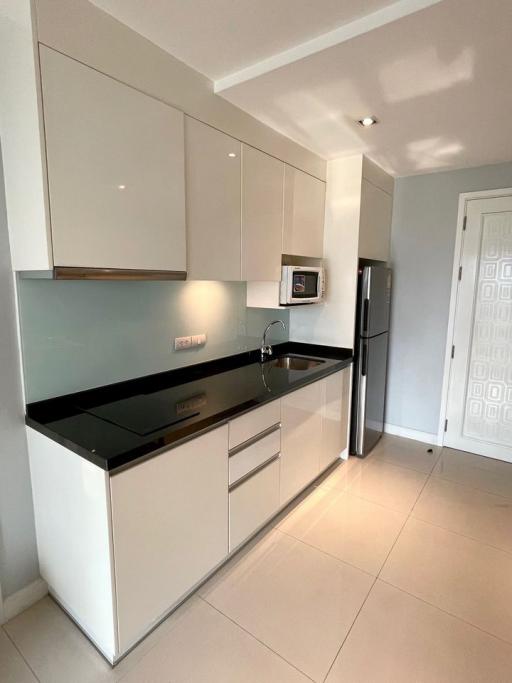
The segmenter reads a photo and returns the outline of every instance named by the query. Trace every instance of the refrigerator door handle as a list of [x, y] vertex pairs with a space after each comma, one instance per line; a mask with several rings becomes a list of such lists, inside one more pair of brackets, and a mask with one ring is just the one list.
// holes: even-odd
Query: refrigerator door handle
[[363, 302], [363, 314], [362, 318], [363, 318], [362, 330], [362, 334], [365, 335], [368, 333], [369, 325], [369, 303], [370, 303], [368, 298], [365, 298]]
[[366, 341], [363, 345], [362, 353], [361, 372], [362, 377], [367, 375], [368, 357], [368, 344]]

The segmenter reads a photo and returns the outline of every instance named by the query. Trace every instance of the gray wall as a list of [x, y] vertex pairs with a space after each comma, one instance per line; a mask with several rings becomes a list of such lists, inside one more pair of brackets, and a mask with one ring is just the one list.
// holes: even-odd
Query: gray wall
[[[288, 329], [289, 311], [246, 308], [246, 283], [200, 282], [80, 282], [41, 280], [20, 280], [18, 289], [27, 403], [33, 401], [162, 371], [232, 354], [259, 347], [262, 332], [269, 319], [282, 318]], [[206, 346], [177, 351], [173, 347], [173, 337], [207, 333]], [[289, 338], [277, 325], [269, 338], [274, 341]]]
[[24, 418], [16, 327], [14, 296], [6, 218], [2, 166], [0, 162], [0, 583], [4, 598], [10, 595], [36, 579], [39, 575], [36, 548], [32, 500], [24, 422]]
[[437, 433], [438, 429], [454, 250], [459, 194], [465, 192], [512, 187], [512, 162], [461, 170], [401, 178], [396, 181], [392, 229], [391, 255], [394, 277], [386, 418], [387, 423], [429, 433]]

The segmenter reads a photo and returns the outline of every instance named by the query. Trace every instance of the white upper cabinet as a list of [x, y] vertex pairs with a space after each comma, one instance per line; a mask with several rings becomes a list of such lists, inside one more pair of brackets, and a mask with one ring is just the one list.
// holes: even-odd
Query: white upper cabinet
[[237, 281], [241, 279], [241, 142], [209, 126], [187, 116], [185, 120], [187, 235], [188, 279]]
[[323, 258], [324, 219], [325, 207], [325, 183], [310, 175], [289, 165], [285, 165], [284, 217], [283, 232], [283, 253], [293, 255]]
[[284, 163], [256, 149], [243, 144], [242, 149], [242, 280], [251, 281], [280, 281], [281, 275], [283, 208]]
[[361, 208], [359, 242], [359, 257], [374, 260], [385, 261], [389, 260], [392, 207], [392, 196], [363, 178], [361, 192]]
[[181, 112], [41, 45], [40, 53], [54, 265], [76, 267], [186, 271], [186, 256], [184, 165], [184, 118]]

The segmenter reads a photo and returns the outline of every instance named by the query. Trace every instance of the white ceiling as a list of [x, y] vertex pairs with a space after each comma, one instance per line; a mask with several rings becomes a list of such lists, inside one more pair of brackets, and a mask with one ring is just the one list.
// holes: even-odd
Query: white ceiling
[[[222, 96], [289, 137], [329, 159], [364, 152], [396, 176], [512, 160], [512, 2], [508, 0], [443, 0], [434, 5], [330, 47], [222, 90]], [[214, 79], [230, 82], [228, 76], [362, 16], [361, 12], [387, 12], [390, 1], [272, 0], [153, 0], [150, 13], [144, 0], [93, 0], [97, 4], [174, 55]], [[376, 115], [381, 123], [370, 129], [362, 129], [354, 121], [368, 114]]]
[[396, 0], [149, 0], [91, 0], [95, 4], [182, 61], [214, 80], [221, 78], [277, 53], [285, 50], [371, 12], [391, 4]]

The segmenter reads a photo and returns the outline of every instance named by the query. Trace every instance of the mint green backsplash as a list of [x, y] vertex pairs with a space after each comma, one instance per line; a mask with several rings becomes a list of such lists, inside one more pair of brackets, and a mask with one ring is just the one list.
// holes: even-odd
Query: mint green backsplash
[[[285, 334], [280, 326], [274, 326], [270, 340], [274, 342], [288, 339], [289, 313], [285, 310], [252, 309], [246, 307], [246, 284], [214, 282], [83, 282], [22, 279], [18, 282], [18, 289], [26, 394], [27, 403], [34, 401], [184, 366], [257, 348], [265, 325], [272, 319], [283, 319], [287, 329]], [[174, 337], [206, 333], [207, 341], [205, 346], [174, 352]]]

